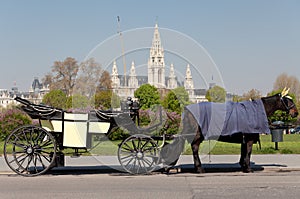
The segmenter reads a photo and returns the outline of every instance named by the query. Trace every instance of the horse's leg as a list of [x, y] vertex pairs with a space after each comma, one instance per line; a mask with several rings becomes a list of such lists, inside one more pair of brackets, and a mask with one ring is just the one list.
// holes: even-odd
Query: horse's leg
[[252, 151], [252, 147], [255, 140], [255, 137], [253, 135], [249, 134], [245, 134], [243, 137], [243, 141], [241, 145], [241, 153], [240, 164], [242, 168], [242, 171], [246, 173], [252, 172], [252, 169], [250, 167], [250, 160]]
[[201, 162], [198, 154], [199, 148], [200, 143], [204, 140], [201, 130], [196, 120], [189, 110], [185, 109], [184, 111], [183, 126], [182, 135], [184, 135], [188, 142], [191, 143], [192, 153], [193, 151], [193, 156], [195, 171], [202, 174], [203, 170], [201, 167]]
[[198, 127], [196, 135], [194, 139], [191, 144], [193, 155], [194, 164], [195, 172], [200, 173], [204, 173], [204, 171], [202, 167], [201, 162], [199, 155], [199, 148], [200, 144], [204, 139], [204, 138], [201, 131], [200, 127]]

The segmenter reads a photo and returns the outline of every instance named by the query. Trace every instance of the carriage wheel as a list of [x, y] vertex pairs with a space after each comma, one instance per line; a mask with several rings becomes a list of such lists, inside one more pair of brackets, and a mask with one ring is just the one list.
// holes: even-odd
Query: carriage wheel
[[158, 147], [156, 143], [151, 137], [143, 135], [133, 135], [123, 141], [120, 145], [118, 151], [118, 158], [120, 163], [125, 170], [130, 173], [135, 174], [146, 174], [151, 172], [156, 169], [157, 169], [157, 164], [159, 160], [159, 152]]
[[51, 134], [44, 129], [40, 127], [36, 126], [22, 126], [22, 127], [15, 129], [7, 138], [4, 145], [4, 154], [5, 160], [7, 164], [12, 170], [18, 174], [25, 176], [36, 176], [44, 173], [53, 167], [56, 155], [56, 144], [55, 140]]

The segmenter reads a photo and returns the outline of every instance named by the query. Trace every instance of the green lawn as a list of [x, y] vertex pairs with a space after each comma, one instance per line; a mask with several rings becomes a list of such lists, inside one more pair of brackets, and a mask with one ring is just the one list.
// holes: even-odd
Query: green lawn
[[[262, 135], [260, 136], [261, 142], [261, 149], [259, 149], [259, 145], [255, 144], [253, 147], [253, 154], [300, 154], [300, 134], [292, 134], [290, 135], [284, 135], [283, 138], [283, 142], [279, 142], [278, 145], [278, 149], [280, 150], [275, 150], [275, 143], [271, 141], [271, 135]], [[210, 148], [207, 140], [201, 145], [204, 145], [200, 148], [200, 152], [206, 147], [212, 149], [210, 150], [211, 154], [219, 155], [224, 154], [240, 154], [240, 144], [234, 144], [222, 142], [217, 142], [211, 141]], [[192, 154], [189, 146], [188, 149], [183, 153], [186, 154]], [[208, 154], [207, 150], [201, 153]]]
[[[284, 135], [283, 142], [279, 142], [278, 145], [279, 150], [275, 150], [275, 143], [271, 142], [271, 135], [260, 135], [261, 141], [261, 148], [260, 150], [258, 144], [253, 145], [253, 154], [300, 154], [300, 134], [294, 134], [292, 135]], [[218, 142], [212, 141], [210, 142], [206, 141], [200, 145], [200, 153], [204, 154], [208, 154], [208, 150], [213, 154], [240, 154], [240, 144], [234, 144], [222, 142]], [[117, 155], [118, 145], [122, 141], [103, 141], [96, 147], [90, 150], [90, 154], [105, 155]], [[185, 150], [183, 154], [188, 155], [192, 154], [190, 146], [187, 142], [186, 145]], [[0, 154], [3, 154], [3, 141], [0, 144]], [[70, 153], [74, 150], [69, 149], [64, 152]]]

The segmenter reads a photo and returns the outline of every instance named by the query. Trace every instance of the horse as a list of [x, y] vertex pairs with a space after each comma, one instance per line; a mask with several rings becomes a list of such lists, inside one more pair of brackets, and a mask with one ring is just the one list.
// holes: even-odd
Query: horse
[[[285, 111], [292, 117], [297, 117], [298, 111], [292, 99], [288, 94], [288, 90], [284, 89], [281, 93], [276, 94], [272, 96], [264, 97], [257, 100], [231, 103], [235, 106], [240, 106], [243, 110], [248, 108], [245, 108], [245, 104], [250, 103], [252, 110], [253, 106], [260, 108], [257, 110], [253, 109], [250, 116], [248, 115], [242, 115], [244, 121], [241, 121], [241, 125], [236, 120], [230, 121], [234, 111], [230, 110], [225, 110], [224, 115], [222, 116], [225, 122], [221, 125], [225, 131], [227, 130], [230, 125], [239, 128], [234, 128], [236, 132], [231, 133], [225, 132], [224, 135], [219, 132], [218, 136], [210, 136], [202, 132], [211, 130], [210, 129], [208, 122], [215, 126], [216, 121], [207, 121], [207, 116], [199, 111], [199, 109], [193, 112], [194, 108], [204, 102], [202, 102], [186, 106], [183, 115], [183, 129], [181, 134], [185, 136], [192, 148], [195, 172], [199, 173], [203, 173], [204, 169], [202, 168], [200, 159], [198, 154], [200, 143], [206, 139], [213, 139], [221, 141], [236, 143], [241, 143], [241, 154], [239, 163], [241, 167], [242, 172], [248, 173], [253, 171], [250, 167], [250, 160], [253, 144], [259, 142], [259, 133], [270, 133], [269, 124], [267, 117], [272, 115], [277, 110]], [[215, 105], [220, 106], [221, 103], [205, 102], [209, 105]], [[199, 118], [204, 118], [202, 124], [199, 124]], [[210, 110], [210, 114], [212, 115], [214, 110]], [[214, 117], [216, 118], [220, 118], [220, 114]], [[250, 122], [250, 127], [247, 127], [248, 122]], [[260, 102], [262, 106], [257, 106]], [[215, 130], [219, 128], [210, 128]], [[215, 120], [212, 116], [210, 119]], [[222, 105], [228, 104], [226, 102]], [[258, 119], [255, 117], [261, 117]], [[253, 122], [254, 120], [254, 128], [253, 126]], [[264, 126], [261, 129], [260, 126]], [[253, 128], [253, 132], [249, 132], [252, 130]]]

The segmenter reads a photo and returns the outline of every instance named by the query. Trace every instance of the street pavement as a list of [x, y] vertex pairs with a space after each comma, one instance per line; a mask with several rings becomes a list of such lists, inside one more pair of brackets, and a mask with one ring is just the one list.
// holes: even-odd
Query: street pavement
[[[73, 158], [68, 155], [65, 159], [65, 167], [59, 167], [52, 170], [61, 173], [67, 172], [108, 173], [124, 171], [123, 170], [118, 160], [117, 156], [82, 156], [77, 158]], [[271, 155], [252, 155], [251, 160], [251, 166], [254, 171], [300, 171], [300, 154], [273, 154]], [[204, 155], [200, 156], [203, 166], [206, 172], [231, 172], [240, 171], [240, 167], [238, 163], [239, 159], [239, 155]], [[177, 164], [175, 167], [176, 172], [193, 172], [193, 159], [192, 155], [182, 155], [179, 159]], [[0, 156], [0, 174], [8, 174], [13, 173], [10, 169], [6, 164], [3, 156]]]

